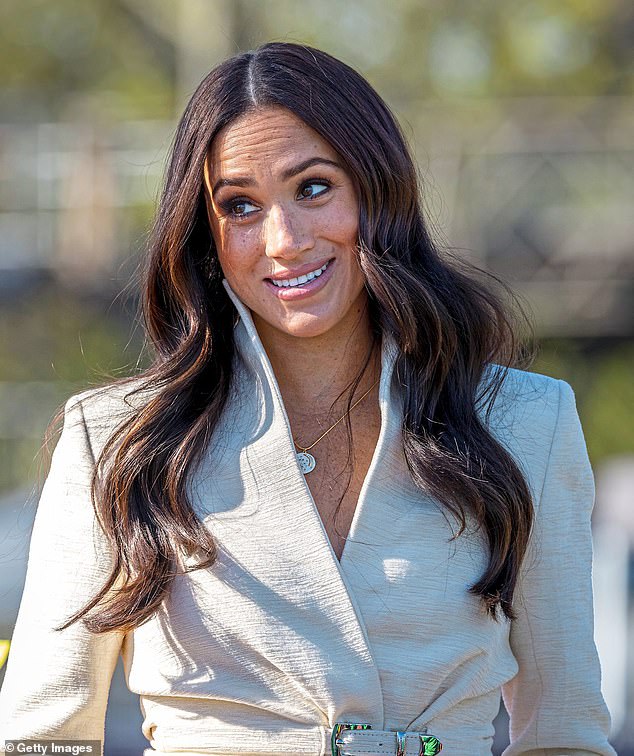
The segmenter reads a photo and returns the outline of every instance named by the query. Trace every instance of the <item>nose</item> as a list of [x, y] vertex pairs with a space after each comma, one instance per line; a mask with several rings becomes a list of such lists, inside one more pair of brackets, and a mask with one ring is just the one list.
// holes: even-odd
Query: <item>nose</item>
[[266, 218], [264, 226], [264, 242], [267, 256], [272, 257], [292, 258], [304, 251], [313, 247], [314, 240], [311, 230], [304, 220], [292, 215], [292, 211], [276, 203], [271, 208]]

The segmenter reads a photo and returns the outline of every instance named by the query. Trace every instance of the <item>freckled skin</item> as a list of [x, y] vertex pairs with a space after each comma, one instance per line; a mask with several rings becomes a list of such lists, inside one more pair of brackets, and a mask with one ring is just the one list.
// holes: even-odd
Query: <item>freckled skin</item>
[[[211, 146], [205, 168], [205, 178], [209, 220], [221, 267], [230, 285], [251, 311], [257, 328], [264, 340], [288, 343], [288, 338], [334, 336], [337, 330], [348, 336], [353, 322], [357, 324], [367, 298], [362, 273], [354, 250], [358, 231], [358, 202], [353, 182], [345, 169], [322, 164], [309, 167], [294, 177], [283, 179], [280, 172], [310, 157], [318, 156], [341, 162], [338, 154], [320, 135], [284, 107], [268, 107], [244, 115], [220, 131]], [[324, 261], [332, 257], [337, 258], [334, 274], [321, 291], [298, 301], [283, 301], [270, 291], [264, 279], [273, 274], [291, 270], [304, 263]], [[255, 183], [248, 187], [224, 186], [211, 199], [211, 188], [218, 179], [249, 175]], [[235, 219], [221, 205], [240, 198], [239, 212], [245, 217]], [[301, 193], [309, 179], [312, 199]], [[329, 179], [331, 186], [327, 191], [317, 178]]]

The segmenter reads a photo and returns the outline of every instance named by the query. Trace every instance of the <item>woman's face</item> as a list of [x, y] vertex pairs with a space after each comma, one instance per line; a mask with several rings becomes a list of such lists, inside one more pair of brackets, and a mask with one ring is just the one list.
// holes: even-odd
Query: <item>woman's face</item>
[[[351, 317], [365, 301], [364, 279], [355, 252], [358, 230], [358, 203], [353, 183], [338, 154], [321, 136], [291, 112], [281, 107], [266, 107], [244, 115], [221, 130], [211, 145], [205, 170], [209, 220], [223, 274], [237, 295], [252, 312], [256, 325], [266, 324], [295, 337], [318, 336], [340, 325], [346, 316]], [[307, 279], [297, 277], [310, 273]]]

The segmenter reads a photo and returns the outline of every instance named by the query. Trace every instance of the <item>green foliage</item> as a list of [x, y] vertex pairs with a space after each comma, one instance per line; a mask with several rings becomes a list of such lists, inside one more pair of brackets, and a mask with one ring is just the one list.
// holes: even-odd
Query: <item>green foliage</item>
[[115, 295], [99, 297], [74, 292], [50, 285], [34, 291], [15, 302], [5, 303], [0, 318], [0, 449], [0, 492], [9, 491], [29, 481], [38, 480], [44, 429], [55, 409], [75, 391], [106, 382], [112, 377], [131, 374], [136, 371], [137, 359], [142, 347], [142, 334], [138, 327], [135, 331], [124, 315], [113, 310]]
[[0, 86], [9, 102], [3, 118], [31, 118], [38, 113], [41, 119], [62, 117], [79, 106], [88, 110], [92, 119], [101, 116], [117, 119], [170, 117], [173, 104], [174, 50], [125, 9], [125, 5], [107, 0], [98, 0], [88, 3], [77, 0], [56, 0], [55, 4], [40, 0], [5, 0], [0, 6]]
[[[361, 69], [381, 91], [389, 92], [391, 103], [399, 110], [424, 97], [519, 96], [558, 94], [596, 95], [632, 92], [634, 79], [628, 35], [634, 13], [631, 4], [621, 0], [530, 0], [520, 5], [502, 2], [465, 4], [456, 0], [440, 3], [398, 0], [388, 3], [377, 0], [323, 0], [317, 4], [282, 0], [264, 5], [248, 0], [236, 0], [231, 4], [200, 6], [200, 26], [219, 24], [223, 32], [214, 37], [210, 31], [208, 48], [201, 51], [201, 67], [225, 55], [272, 39], [298, 41], [322, 47]], [[97, 0], [87, 3], [76, 0], [5, 0], [0, 6], [0, 86], [8, 96], [9, 111], [30, 115], [35, 110], [55, 118], [77, 107], [87, 108], [92, 118], [107, 116], [115, 119], [172, 117], [179, 93], [175, 92], [179, 65], [192, 54], [192, 41], [178, 32], [185, 1], [155, 0], [148, 5], [139, 0]], [[225, 50], [214, 49], [214, 39], [225, 43]]]
[[582, 408], [584, 415], [588, 446], [590, 457], [597, 460], [626, 453], [634, 454], [634, 424], [632, 420], [634, 413], [634, 344], [629, 343], [605, 357], [596, 367], [595, 376], [591, 390], [585, 395]]
[[631, 419], [634, 406], [634, 343], [626, 341], [594, 351], [583, 350], [581, 343], [571, 341], [545, 342], [540, 356], [533, 369], [569, 382], [575, 392], [578, 410], [584, 430], [590, 458], [594, 465], [614, 455], [634, 453], [634, 424]]
[[[19, 300], [5, 304], [0, 321], [0, 381], [60, 381], [69, 383], [94, 381], [114, 370], [120, 369], [124, 362], [124, 350], [127, 339], [128, 325], [121, 316], [106, 315], [107, 302], [87, 295], [80, 296], [69, 291], [51, 286], [46, 286]], [[129, 359], [136, 360], [136, 353]]]

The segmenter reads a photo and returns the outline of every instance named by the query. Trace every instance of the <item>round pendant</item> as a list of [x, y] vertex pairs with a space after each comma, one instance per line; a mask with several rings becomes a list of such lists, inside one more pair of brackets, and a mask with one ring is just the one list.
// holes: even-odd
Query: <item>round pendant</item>
[[316, 464], [316, 460], [310, 453], [306, 452], [300, 452], [296, 454], [302, 473], [305, 475], [310, 472], [315, 468]]

